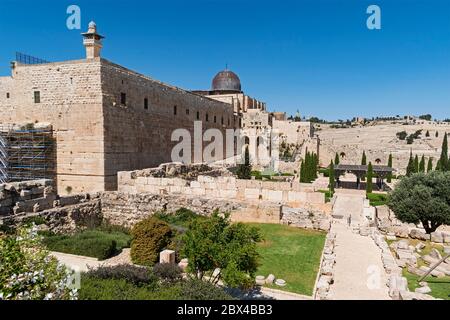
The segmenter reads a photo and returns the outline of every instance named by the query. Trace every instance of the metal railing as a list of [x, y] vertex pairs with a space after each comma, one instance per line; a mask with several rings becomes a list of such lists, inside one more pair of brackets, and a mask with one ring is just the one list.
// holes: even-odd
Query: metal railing
[[42, 59], [25, 54], [24, 54], [20, 52], [16, 52], [16, 61], [22, 64], [34, 65], [35, 64], [44, 64], [49, 63], [49, 62], [43, 59]]

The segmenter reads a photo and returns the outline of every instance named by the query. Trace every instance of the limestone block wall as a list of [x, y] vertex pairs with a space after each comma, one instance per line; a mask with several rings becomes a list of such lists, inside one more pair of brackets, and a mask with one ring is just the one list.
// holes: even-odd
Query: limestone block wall
[[295, 206], [304, 204], [317, 205], [321, 205], [325, 204], [325, 197], [323, 193], [315, 192], [313, 187], [308, 184], [301, 184], [297, 182], [276, 182], [253, 180], [240, 180], [233, 177], [222, 177], [198, 176], [196, 180], [190, 181], [179, 178], [160, 178], [143, 176], [138, 170], [133, 172], [121, 172], [117, 175], [119, 180], [118, 187], [118, 191], [126, 193], [141, 193], [174, 195], [178, 194], [212, 198], [217, 199], [233, 199], [252, 202], [265, 201], [287, 204]]
[[[105, 164], [106, 190], [115, 190], [117, 186], [117, 171], [142, 169], [156, 166], [162, 163], [171, 162], [171, 151], [178, 141], [171, 141], [171, 137], [174, 130], [182, 128], [188, 130], [192, 138], [192, 147], [194, 142], [194, 121], [202, 121], [203, 131], [212, 128], [220, 130], [225, 138], [225, 130], [237, 126], [234, 118], [233, 107], [229, 104], [214, 100], [167, 85], [144, 76], [102, 59], [101, 73], [104, 109], [105, 151]], [[126, 104], [121, 104], [121, 94], [126, 94]]]
[[303, 122], [296, 122], [288, 120], [284, 121], [273, 119], [273, 126], [272, 124], [274, 130], [278, 130], [284, 137], [286, 142], [290, 144], [302, 144], [305, 139], [311, 138], [314, 134], [313, 125], [309, 122], [301, 121]]
[[329, 231], [331, 227], [331, 223], [332, 219], [330, 215], [318, 210], [305, 208], [296, 208], [282, 207], [282, 214], [281, 223], [298, 227], [310, 229], [314, 229], [326, 231]]
[[[56, 147], [56, 185], [59, 192], [64, 193], [67, 189], [75, 193], [87, 191], [103, 190], [104, 184], [104, 173], [103, 137], [104, 131], [102, 111], [101, 77], [100, 60], [88, 60], [71, 61], [38, 65], [28, 65], [16, 64], [10, 77], [0, 77], [0, 124], [45, 122], [51, 124], [53, 128]], [[36, 104], [34, 100], [35, 92], [39, 92], [40, 102]]]
[[201, 197], [174, 195], [135, 194], [131, 194], [120, 192], [106, 192], [101, 194], [102, 214], [104, 219], [113, 224], [131, 226], [143, 219], [157, 212], [165, 211], [171, 213], [181, 208], [186, 208], [202, 215], [208, 216], [216, 209], [222, 212], [231, 212], [245, 207], [246, 206], [235, 201], [219, 199], [212, 199]]
[[83, 202], [63, 207], [57, 207], [33, 213], [27, 212], [18, 214], [3, 218], [1, 222], [8, 225], [14, 225], [19, 223], [25, 219], [32, 217], [42, 217], [45, 222], [46, 228], [52, 232], [64, 234], [76, 232], [77, 230], [89, 228], [94, 228], [100, 226], [103, 220], [101, 208], [101, 203], [99, 198], [93, 198], [89, 201]]

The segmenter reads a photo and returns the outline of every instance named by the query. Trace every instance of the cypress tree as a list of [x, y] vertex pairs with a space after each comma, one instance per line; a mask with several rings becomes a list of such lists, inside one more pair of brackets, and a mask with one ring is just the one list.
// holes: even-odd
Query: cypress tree
[[417, 153], [414, 159], [414, 173], [418, 173], [419, 171], [419, 161]]
[[311, 180], [311, 154], [308, 152], [306, 156], [305, 167], [305, 172], [306, 170], [305, 177], [305, 182], [309, 183]]
[[427, 172], [429, 172], [433, 171], [433, 158], [431, 157], [428, 159]]
[[[361, 165], [367, 165], [367, 160], [366, 156], [365, 151], [363, 151], [361, 163]], [[365, 181], [365, 176], [364, 174], [361, 178], [361, 181]]]
[[435, 135], [436, 139], [439, 135], [438, 131], [436, 131]]
[[428, 130], [426, 132], [426, 137], [430, 137], [430, 134]]
[[305, 170], [304, 161], [302, 158], [300, 166], [300, 181], [301, 183], [304, 182], [304, 176], [305, 172], [304, 174]]
[[366, 155], [364, 150], [363, 153], [362, 158], [361, 165], [367, 165], [367, 160]]
[[[392, 154], [390, 154], [388, 160], [388, 164], [386, 165], [390, 168], [392, 168], [393, 162]], [[392, 172], [389, 172], [387, 175], [387, 182], [390, 183], [392, 182]]]
[[423, 154], [419, 164], [419, 172], [424, 173], [425, 171], [425, 158]]
[[406, 170], [406, 174], [407, 176], [411, 176], [414, 172], [414, 160], [412, 155], [412, 151], [411, 151], [409, 160]]
[[372, 177], [373, 179], [373, 169], [372, 164], [373, 163], [369, 162], [367, 174], [366, 191], [367, 195], [368, 194], [373, 192]]
[[439, 159], [437, 162], [437, 164], [435, 170], [438, 171], [439, 171], [443, 168], [441, 168], [441, 163]]
[[443, 171], [447, 171], [450, 169], [449, 166], [448, 146], [447, 138], [447, 135], [445, 132], [444, 137], [444, 139], [443, 139], [441, 155], [439, 160], [440, 162], [440, 170]]
[[335, 186], [335, 180], [334, 165], [332, 160], [329, 167], [329, 189], [332, 196], [334, 194]]
[[244, 157], [244, 164], [240, 164], [237, 171], [237, 175], [239, 179], [251, 179], [251, 175], [252, 167], [250, 163], [250, 161], [249, 150], [248, 145], [245, 150]]
[[339, 165], [340, 161], [340, 158], [337, 152], [336, 151], [335, 157], [335, 161], [333, 162], [337, 165]]

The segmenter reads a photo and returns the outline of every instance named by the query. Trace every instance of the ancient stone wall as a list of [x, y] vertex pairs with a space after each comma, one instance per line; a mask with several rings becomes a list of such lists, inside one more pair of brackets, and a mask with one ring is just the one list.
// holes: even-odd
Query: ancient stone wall
[[240, 180], [233, 177], [215, 177], [199, 175], [195, 180], [191, 181], [180, 178], [166, 178], [150, 176], [146, 171], [134, 171], [132, 172], [119, 172], [118, 176], [119, 181], [118, 190], [125, 193], [139, 193], [180, 195], [184, 195], [204, 197], [215, 199], [234, 199], [242, 201], [255, 202], [266, 201], [294, 206], [300, 206], [305, 204], [312, 205], [323, 205], [325, 201], [324, 193], [316, 192], [310, 184], [303, 184], [296, 182], [277, 182], [254, 180]]
[[63, 234], [72, 233], [78, 230], [97, 227], [101, 225], [103, 220], [100, 199], [98, 198], [92, 198], [84, 202], [83, 202], [62, 207], [57, 207], [33, 213], [28, 212], [12, 215], [8, 217], [4, 217], [1, 222], [5, 224], [16, 224], [26, 219], [37, 217], [43, 218], [45, 222], [41, 227], [45, 225], [45, 230]]
[[104, 219], [112, 224], [131, 226], [143, 219], [157, 212], [164, 212], [172, 213], [181, 208], [186, 208], [202, 215], [209, 216], [213, 211], [217, 209], [221, 212], [230, 212], [245, 207], [245, 204], [241, 204], [235, 201], [231, 201], [216, 199], [215, 200], [202, 197], [198, 197], [175, 195], [135, 194], [131, 194], [119, 192], [106, 192], [101, 194], [102, 214]]
[[[0, 124], [45, 122], [53, 126], [56, 148], [56, 168], [57, 178], [56, 185], [59, 193], [64, 193], [70, 191], [77, 193], [87, 191], [104, 190], [103, 124], [100, 59], [61, 62], [38, 65], [28, 65], [16, 64], [12, 71], [12, 76], [1, 78], [0, 83]], [[35, 103], [35, 92], [39, 92], [40, 99], [39, 103]]]
[[54, 198], [50, 195], [53, 195], [52, 180], [36, 180], [34, 181], [16, 182], [14, 183], [0, 184], [0, 216], [7, 216], [15, 213], [27, 211], [33, 211], [33, 209], [37, 204], [41, 203], [43, 208], [48, 206], [53, 208], [53, 202]]
[[290, 121], [291, 120], [283, 121], [273, 119], [273, 129], [278, 131], [282, 134], [282, 138], [285, 142], [289, 144], [300, 145], [306, 140], [314, 135], [314, 132], [312, 124], [304, 121], [300, 122]]
[[[172, 161], [171, 154], [173, 148], [179, 141], [170, 141], [173, 131], [180, 128], [188, 130], [191, 134], [192, 150], [192, 156], [194, 152], [194, 121], [202, 121], [203, 131], [212, 128], [220, 130], [225, 138], [225, 128], [235, 128], [233, 109], [231, 105], [188, 92], [159, 82], [102, 59], [102, 85], [104, 104], [105, 144], [105, 160], [106, 190], [115, 190], [117, 186], [117, 171], [132, 170], [153, 167], [163, 163]], [[121, 104], [121, 94], [126, 94], [126, 104]], [[196, 159], [192, 158], [192, 162], [203, 162]]]
[[281, 223], [297, 227], [310, 229], [314, 229], [326, 231], [329, 231], [331, 227], [331, 223], [332, 219], [331, 215], [326, 214], [322, 211], [313, 209], [303, 208], [295, 208], [283, 207], [282, 212]]
[[[194, 121], [202, 121], [202, 134], [206, 129], [213, 128], [218, 129], [224, 134], [226, 128], [234, 128], [238, 125], [231, 105], [161, 83], [100, 58], [35, 65], [16, 64], [12, 71], [12, 77], [0, 77], [0, 124], [45, 122], [53, 126], [56, 148], [57, 188], [59, 193], [78, 193], [108, 190], [115, 190], [117, 186], [117, 171], [147, 168], [171, 161], [171, 150], [179, 141], [170, 141], [174, 129], [187, 129], [191, 135], [191, 147], [194, 142]], [[37, 94], [40, 101], [34, 101]], [[201, 162], [202, 158], [191, 161]], [[210, 142], [203, 142], [204, 146]]]

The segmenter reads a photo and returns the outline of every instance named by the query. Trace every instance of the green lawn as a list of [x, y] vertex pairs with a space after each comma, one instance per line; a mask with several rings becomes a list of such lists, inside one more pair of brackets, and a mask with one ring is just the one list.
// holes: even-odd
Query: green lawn
[[[276, 278], [284, 279], [287, 283], [286, 287], [281, 288], [284, 290], [306, 295], [312, 295], [317, 274], [319, 270], [321, 256], [325, 241], [326, 233], [322, 232], [291, 227], [283, 225], [269, 224], [250, 224], [259, 228], [265, 240], [259, 246], [259, 252], [261, 256], [261, 265], [256, 273], [267, 277], [270, 274], [274, 274]], [[280, 287], [274, 286], [272, 287], [280, 289]]]
[[373, 193], [369, 193], [368, 195], [367, 193], [367, 199], [369, 199], [371, 207], [372, 206], [379, 206], [386, 205], [388, 200], [388, 195], [386, 194]]
[[[428, 284], [428, 285], [432, 291], [430, 295], [436, 298], [450, 300], [450, 277], [448, 276], [441, 278], [437, 278], [429, 276], [424, 279]], [[419, 287], [417, 280], [421, 277], [416, 275], [411, 274], [404, 269], [403, 272], [403, 276], [407, 278], [408, 282], [408, 286], [410, 290], [414, 292], [415, 288]]]
[[[432, 292], [429, 294], [434, 297], [443, 299], [450, 300], [450, 277], [437, 278], [435, 277], [429, 276], [424, 279], [428, 284]], [[416, 246], [419, 242], [425, 244], [425, 248], [422, 249], [420, 255], [423, 256], [429, 254], [433, 248], [438, 250], [442, 256], [444, 254], [443, 247], [440, 245], [435, 244], [429, 241], [422, 241], [414, 239], [409, 239], [408, 241], [410, 245]], [[421, 277], [407, 272], [407, 268], [403, 268], [403, 275], [408, 281], [408, 286], [410, 290], [414, 292], [415, 288], [419, 287], [417, 280]], [[418, 258], [418, 267], [423, 266], [429, 266], [422, 260]], [[397, 241], [387, 240], [387, 242], [389, 245]], [[395, 252], [391, 249], [391, 250], [395, 256]]]

